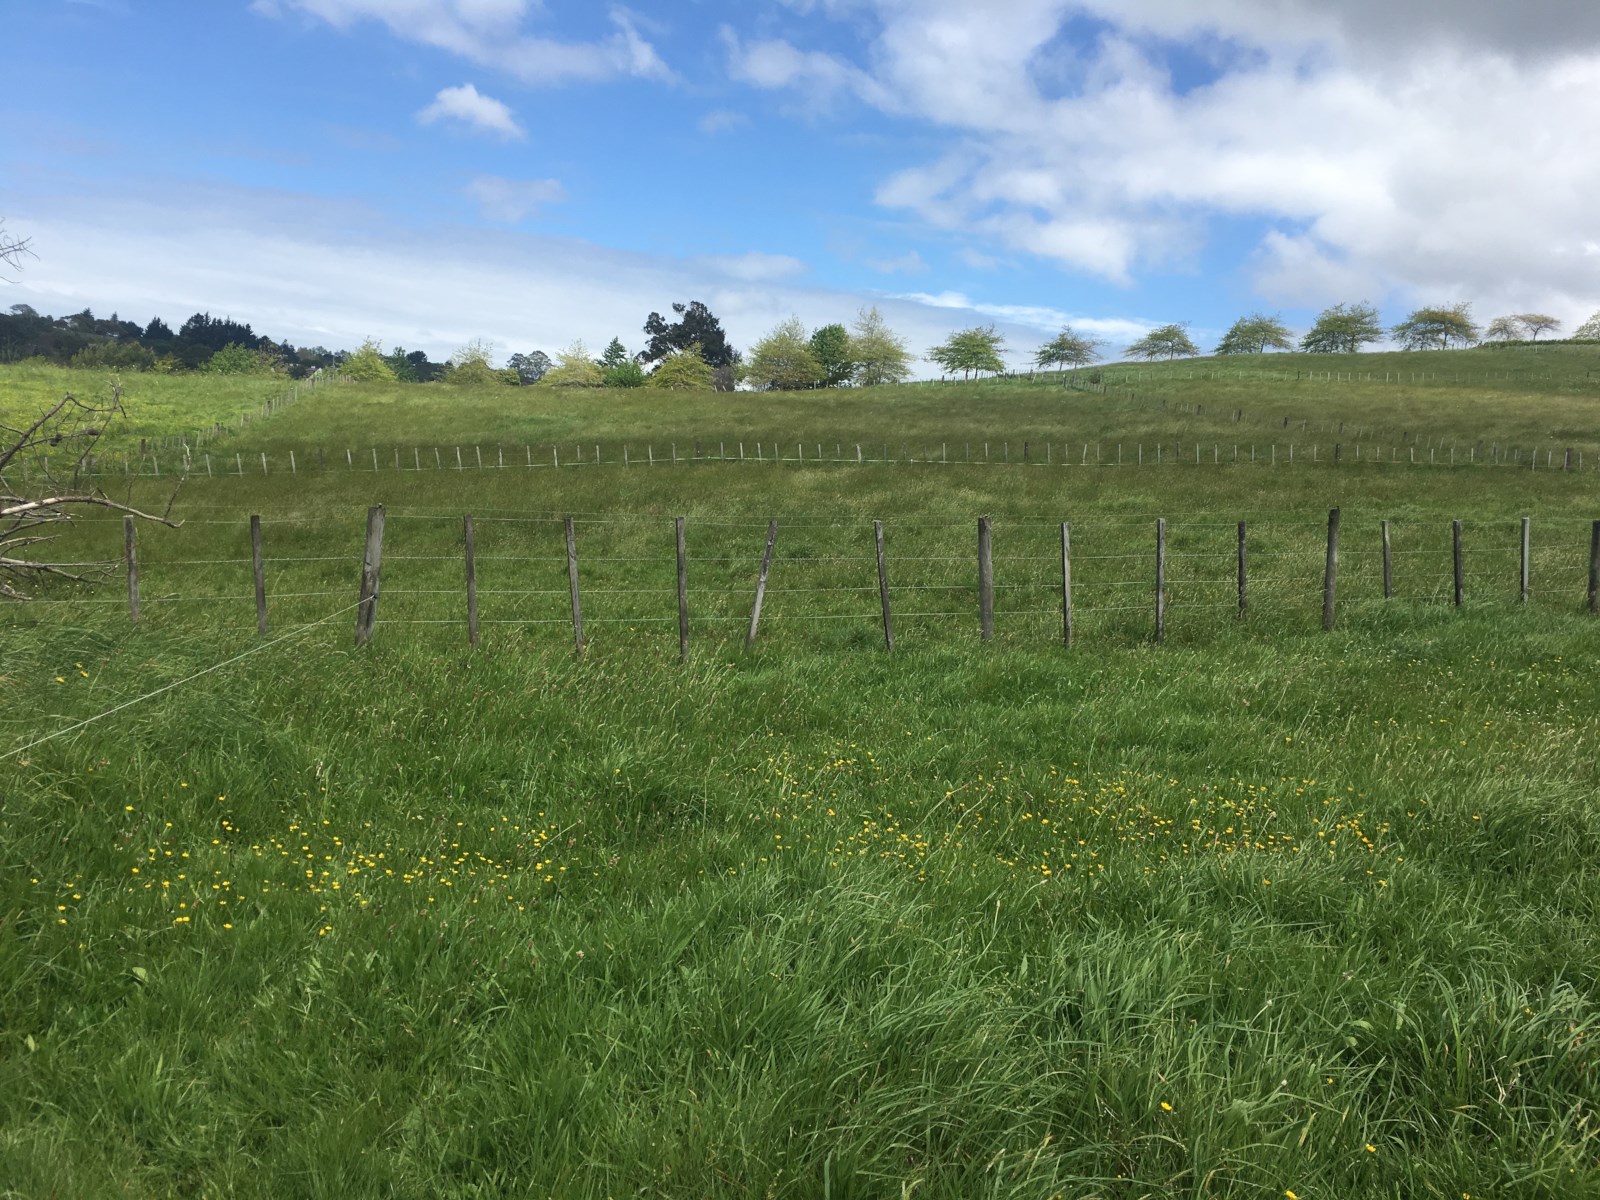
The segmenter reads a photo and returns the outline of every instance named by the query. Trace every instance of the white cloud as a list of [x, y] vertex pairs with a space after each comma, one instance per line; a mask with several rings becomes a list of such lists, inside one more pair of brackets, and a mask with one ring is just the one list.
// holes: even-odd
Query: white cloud
[[745, 282], [767, 282], [793, 278], [804, 273], [806, 269], [805, 263], [793, 257], [753, 251], [737, 257], [708, 257], [704, 261], [728, 277]]
[[[1267, 299], [1315, 304], [1365, 295], [1448, 296], [1574, 312], [1593, 309], [1600, 292], [1585, 245], [1593, 240], [1592, 197], [1600, 193], [1600, 156], [1574, 152], [1573, 131], [1600, 127], [1600, 5], [1551, 0], [1510, 7], [1493, 0], [1462, 0], [1447, 11], [1410, 0], [1000, 0], [979, 7], [963, 0], [840, 0], [802, 6], [868, 26], [859, 62], [771, 39], [747, 42], [725, 33], [731, 77], [811, 105], [848, 99], [942, 130], [949, 152], [880, 180], [876, 202], [935, 229], [976, 239], [975, 251], [1019, 251], [1114, 283], [1129, 284], [1149, 269], [1188, 269], [1215, 217], [1266, 226], [1249, 270]], [[1064, 23], [1087, 15], [1107, 24], [1097, 42], [1066, 44]], [[1175, 50], [1187, 65], [1180, 80], [1167, 63]], [[1202, 58], [1210, 74], [1192, 77]]]
[[698, 127], [701, 132], [710, 135], [734, 131], [750, 124], [749, 118], [741, 112], [730, 110], [714, 110], [699, 118]]
[[467, 194], [478, 202], [485, 216], [492, 220], [507, 223], [517, 223], [529, 216], [534, 215], [546, 204], [562, 202], [567, 199], [566, 189], [555, 179], [517, 181], [490, 175], [481, 175], [470, 181], [465, 190]]
[[459, 121], [475, 129], [498, 134], [509, 139], [523, 139], [525, 134], [507, 105], [498, 100], [479, 93], [472, 83], [441, 89], [430, 104], [417, 113], [417, 119], [421, 124], [430, 125], [442, 120]]
[[[795, 313], [810, 327], [851, 320], [859, 308], [874, 303], [918, 355], [959, 327], [993, 320], [1011, 341], [1013, 362], [1024, 365], [1045, 335], [1066, 324], [1122, 340], [1124, 328], [1144, 332], [1149, 323], [1111, 319], [1095, 321], [1044, 310], [978, 304], [958, 295], [897, 297], [796, 284], [804, 265], [786, 256], [758, 254], [719, 259], [681, 259], [612, 250], [589, 242], [521, 233], [398, 225], [362, 206], [307, 198], [297, 200], [239, 189], [171, 188], [146, 193], [120, 184], [116, 192], [87, 185], [56, 196], [12, 195], [9, 215], [50, 253], [29, 265], [11, 297], [45, 311], [114, 310], [143, 321], [159, 313], [171, 323], [199, 310], [229, 313], [272, 336], [303, 344], [351, 347], [369, 335], [441, 358], [471, 339], [486, 337], [505, 350], [556, 349], [580, 338], [599, 346], [617, 334], [633, 349], [642, 345], [644, 316], [678, 301], [701, 299], [720, 317], [735, 344], [746, 345]], [[448, 245], [450, 254], [422, 258], [417, 245]], [[938, 374], [929, 364], [917, 363], [924, 376]]]
[[917, 251], [913, 249], [902, 255], [891, 258], [875, 259], [866, 259], [866, 265], [873, 270], [885, 274], [903, 273], [908, 274], [923, 274], [930, 269]]
[[674, 76], [652, 45], [639, 34], [635, 17], [622, 6], [613, 6], [608, 14], [614, 33], [592, 42], [567, 42], [526, 34], [522, 26], [543, 7], [534, 0], [254, 0], [253, 9], [272, 18], [295, 12], [345, 30], [365, 21], [380, 21], [396, 37], [456, 54], [478, 65], [502, 71], [529, 85], [553, 85], [576, 81], [595, 81], [627, 76], [668, 81]]

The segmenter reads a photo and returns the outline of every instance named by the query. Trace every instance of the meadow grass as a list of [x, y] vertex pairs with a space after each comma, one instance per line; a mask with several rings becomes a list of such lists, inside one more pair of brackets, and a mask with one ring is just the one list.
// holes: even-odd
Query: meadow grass
[[[1600, 1195], [1596, 1129], [1598, 628], [1584, 610], [1588, 522], [1599, 511], [1593, 473], [1363, 466], [1094, 468], [689, 464], [654, 468], [318, 473], [190, 480], [179, 499], [180, 530], [141, 529], [146, 616], [131, 627], [114, 585], [5, 611], [0, 753], [256, 648], [245, 519], [264, 514], [275, 645], [6, 761], [0, 880], [0, 1195], [1413, 1197]], [[586, 413], [492, 413], [493, 392], [425, 414], [439, 435], [510, 443]], [[390, 513], [377, 639], [357, 652], [350, 639], [363, 510], [379, 501]], [[1003, 388], [864, 398], [856, 429], [929, 429]], [[303, 403], [251, 428], [252, 445], [335, 445], [364, 428]], [[422, 399], [355, 388], [337, 395], [393, 443], [422, 430]], [[1150, 533], [1156, 514], [1170, 518], [1174, 577], [1167, 645], [1150, 644]], [[972, 521], [995, 522], [998, 638], [977, 641]], [[1322, 536], [1332, 506], [1344, 509], [1345, 581], [1336, 631], [1319, 630]], [[881, 648], [871, 550], [871, 519], [886, 521], [895, 599], [903, 618], [894, 655]], [[459, 516], [477, 517], [484, 643], [463, 644]], [[572, 655], [560, 516], [577, 513], [590, 646]], [[767, 616], [752, 652], [739, 645], [767, 517], [781, 520]], [[689, 527], [693, 657], [677, 663], [671, 521]], [[1079, 636], [1060, 647], [1057, 521], [1073, 521]], [[659, 420], [740, 427], [761, 400], [689, 397]], [[1252, 527], [1256, 598], [1243, 622], [1230, 608], [1234, 520]], [[1505, 427], [1550, 421], [1578, 402], [1537, 382]], [[1469, 530], [1468, 604], [1448, 603], [1450, 518]], [[1377, 521], [1394, 522], [1398, 597], [1385, 603], [1375, 575]], [[1534, 595], [1517, 604], [1515, 525], [1534, 518]], [[121, 525], [107, 520], [74, 531], [75, 556], [114, 555]], [[1220, 403], [1213, 379], [1171, 395], [1168, 410]], [[655, 436], [643, 407], [617, 410], [616, 434]], [[1143, 402], [1072, 394], [1096, 429], [1092, 408]], [[1406, 416], [1431, 402], [1421, 384], [1397, 402]], [[169, 481], [128, 483], [142, 501]]]

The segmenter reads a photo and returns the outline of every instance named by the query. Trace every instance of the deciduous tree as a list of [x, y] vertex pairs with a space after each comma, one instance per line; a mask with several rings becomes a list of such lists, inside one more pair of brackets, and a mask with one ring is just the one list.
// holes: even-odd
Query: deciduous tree
[[997, 374], [1006, 370], [1003, 355], [1006, 338], [992, 325], [973, 327], [955, 332], [943, 343], [930, 349], [927, 357], [948, 374], [961, 373], [965, 379], [987, 372]]
[[911, 356], [906, 342], [890, 330], [875, 306], [860, 309], [852, 326], [850, 354], [853, 364], [853, 380], [859, 386], [877, 386], [902, 382], [911, 375]]
[[1351, 353], [1359, 351], [1361, 346], [1382, 340], [1383, 331], [1376, 308], [1364, 302], [1357, 304], [1339, 304], [1324, 310], [1311, 329], [1301, 340], [1300, 347], [1303, 351], [1318, 353]]
[[1436, 306], [1419, 308], [1391, 329], [1391, 335], [1405, 350], [1444, 349], [1456, 341], [1464, 345], [1479, 341], [1479, 328], [1471, 319], [1470, 304], [1464, 302], [1451, 306]]
[[1574, 331], [1571, 337], [1582, 340], [1600, 340], [1600, 311], [1598, 311]]
[[849, 331], [842, 324], [834, 323], [820, 327], [812, 332], [809, 344], [810, 350], [822, 369], [821, 385], [827, 387], [838, 387], [849, 381], [854, 371], [855, 367]]
[[590, 356], [583, 342], [579, 340], [572, 343], [566, 350], [557, 353], [557, 365], [545, 374], [539, 384], [543, 387], [584, 388], [598, 388], [604, 385], [602, 370]]
[[825, 370], [813, 352], [805, 326], [796, 316], [780, 323], [751, 347], [746, 372], [748, 381], [760, 390], [794, 390], [818, 386], [825, 377]]
[[1152, 360], [1159, 358], [1173, 359], [1178, 356], [1195, 356], [1200, 352], [1186, 333], [1186, 323], [1175, 323], [1153, 329], [1144, 337], [1126, 348], [1125, 353], [1130, 357]]
[[713, 385], [714, 368], [705, 360], [698, 345], [692, 344], [683, 350], [670, 354], [656, 366], [647, 379], [647, 386], [670, 390], [709, 390]]
[[395, 382], [397, 378], [393, 368], [386, 359], [377, 340], [368, 337], [360, 348], [346, 357], [339, 367], [340, 372], [351, 379], [366, 382]]
[[1239, 319], [1229, 329], [1217, 346], [1215, 353], [1220, 355], [1249, 353], [1254, 354], [1263, 353], [1270, 349], [1291, 350], [1293, 346], [1290, 331], [1279, 317], [1255, 313]]
[[1059, 368], [1084, 366], [1097, 360], [1104, 345], [1103, 341], [1077, 333], [1070, 327], [1066, 327], [1053, 339], [1041, 346], [1035, 354], [1035, 364], [1041, 368]]

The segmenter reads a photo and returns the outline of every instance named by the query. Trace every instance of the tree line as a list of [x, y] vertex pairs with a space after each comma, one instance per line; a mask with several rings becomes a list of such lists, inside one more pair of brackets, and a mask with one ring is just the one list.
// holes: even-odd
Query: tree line
[[[514, 353], [499, 367], [494, 346], [486, 341], [471, 342], [440, 363], [398, 346], [387, 350], [371, 338], [354, 351], [297, 346], [256, 333], [249, 324], [197, 311], [174, 330], [158, 316], [143, 325], [113, 315], [99, 319], [89, 310], [54, 318], [21, 303], [0, 314], [0, 363], [31, 359], [85, 368], [303, 376], [331, 367], [358, 379], [414, 383], [496, 384], [569, 388], [622, 388], [794, 390], [892, 384], [911, 378], [916, 360], [906, 340], [889, 328], [876, 307], [861, 308], [852, 324], [831, 323], [810, 330], [795, 316], [781, 322], [743, 352], [731, 345], [719, 320], [702, 301], [671, 304], [671, 317], [652, 311], [642, 326], [646, 344], [633, 353], [615, 336], [597, 357], [579, 340], [553, 356], [539, 349]], [[1318, 353], [1353, 353], [1388, 337], [1405, 350], [1421, 350], [1478, 344], [1532, 343], [1563, 328], [1560, 319], [1532, 311], [1498, 317], [1480, 329], [1467, 303], [1419, 308], [1386, 330], [1374, 305], [1363, 302], [1333, 304], [1297, 340], [1280, 317], [1254, 312], [1235, 321], [1212, 351], [1219, 356], [1295, 350]], [[922, 356], [946, 377], [974, 378], [1008, 372], [1006, 338], [993, 324], [957, 330]], [[1031, 367], [1044, 370], [1082, 367], [1102, 360], [1109, 343], [1067, 327], [1033, 352]], [[1155, 327], [1121, 351], [1126, 358], [1153, 360], [1199, 355], [1185, 322]], [[1600, 340], [1600, 312], [1572, 332], [1571, 340]]]

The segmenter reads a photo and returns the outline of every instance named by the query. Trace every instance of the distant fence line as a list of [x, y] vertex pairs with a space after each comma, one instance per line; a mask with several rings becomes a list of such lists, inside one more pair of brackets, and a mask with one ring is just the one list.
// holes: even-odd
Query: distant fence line
[[[1165, 640], [1169, 615], [1169, 565], [1173, 558], [1198, 559], [1220, 570], [1220, 554], [1169, 552], [1169, 522], [1157, 517], [1149, 551], [1110, 553], [1073, 556], [1071, 521], [1059, 525], [1059, 566], [1054, 607], [1001, 614], [1007, 618], [1053, 612], [1060, 617], [1060, 641], [1072, 647], [1076, 619], [1085, 612], [1148, 610], [1155, 643]], [[884, 521], [871, 521], [874, 554], [848, 560], [875, 564], [875, 585], [793, 589], [856, 596], [873, 592], [885, 647], [895, 649], [895, 620], [976, 616], [982, 640], [994, 638], [996, 625], [993, 524], [985, 515], [976, 520], [976, 555], [966, 561], [976, 569], [976, 609], [895, 612], [893, 598], [911, 592], [937, 591], [972, 598], [968, 583], [891, 585], [890, 570], [896, 559], [886, 549]], [[566, 596], [571, 617], [507, 618], [498, 623], [533, 626], [570, 622], [575, 653], [585, 650], [584, 584], [576, 518], [560, 518], [563, 544], [547, 556], [491, 556], [496, 562], [565, 562], [566, 588], [501, 589], [497, 594], [507, 596]], [[342, 556], [279, 559], [274, 562], [349, 562], [359, 581], [356, 591], [356, 645], [368, 644], [377, 628], [384, 558], [385, 508], [380, 504], [369, 508], [360, 560]], [[1149, 566], [1147, 604], [1085, 605], [1075, 595], [1074, 564], [1115, 561], [1142, 560]], [[475, 522], [470, 513], [461, 518], [461, 549], [456, 555], [400, 555], [397, 562], [461, 562], [459, 588], [416, 591], [416, 595], [457, 594], [462, 604], [459, 617], [443, 620], [402, 620], [402, 624], [459, 625], [471, 645], [479, 643], [480, 625]], [[1199, 522], [1195, 524], [1231, 530], [1227, 578], [1184, 579], [1183, 586], [1224, 585], [1233, 593], [1227, 604], [1194, 604], [1184, 608], [1232, 608], [1241, 621], [1249, 615], [1252, 598], [1250, 523]], [[753, 558], [689, 558], [685, 517], [674, 518], [670, 544], [663, 533], [662, 565], [672, 561], [676, 569], [676, 617], [680, 656], [689, 655], [691, 618], [688, 569], [691, 563], [750, 562]], [[1342, 526], [1341, 509], [1329, 510], [1321, 558], [1321, 621], [1324, 630], [1333, 630], [1338, 617]], [[249, 559], [201, 560], [206, 565], [249, 562], [258, 634], [265, 638], [269, 630], [269, 595], [265, 584], [267, 559], [260, 515], [249, 518]], [[767, 521], [744, 639], [747, 650], [756, 643], [769, 590], [781, 523]], [[136, 522], [125, 517], [122, 562], [130, 620], [139, 622], [142, 602]], [[1466, 602], [1466, 547], [1461, 520], [1450, 521], [1450, 599], [1457, 609]], [[1529, 602], [1533, 585], [1532, 518], [1523, 516], [1518, 523], [1516, 593], [1520, 604]], [[1586, 607], [1590, 614], [1600, 613], [1600, 519], [1589, 529]], [[1389, 520], [1381, 520], [1375, 532], [1381, 558], [1382, 598], [1395, 598], [1395, 556]], [[671, 589], [627, 587], [595, 589], [601, 594], [659, 595], [664, 607]], [[794, 614], [789, 620], [868, 619], [863, 611], [838, 614]], [[666, 613], [608, 619], [638, 624], [675, 619]], [[652, 556], [601, 556], [599, 563], [657, 562]], [[554, 525], [554, 518], [490, 518], [494, 521]], [[960, 557], [912, 557], [903, 563], [960, 562]], [[755, 529], [761, 526], [705, 521], [706, 527]], [[1099, 580], [1106, 587], [1142, 586], [1137, 580]], [[744, 616], [701, 616], [694, 619], [745, 623]], [[341, 593], [318, 591], [280, 596], [325, 597]], [[225, 600], [226, 596], [168, 597], [162, 599]], [[1504, 553], [1510, 547], [1491, 547], [1477, 552]], [[1284, 524], [1303, 526], [1309, 522], [1268, 523], [1269, 530]], [[599, 525], [619, 523], [614, 519], [600, 519]], [[71, 599], [44, 603], [82, 603]]]
[[[239, 477], [277, 473], [330, 472], [526, 470], [611, 466], [647, 468], [708, 464], [856, 466], [902, 464], [951, 466], [1136, 467], [1172, 465], [1254, 466], [1371, 464], [1380, 466], [1519, 467], [1572, 472], [1588, 469], [1583, 448], [1503, 446], [1497, 442], [1456, 445], [1377, 445], [1359, 442], [1209, 443], [1181, 438], [1154, 442], [970, 441], [931, 444], [794, 441], [625, 443], [565, 443], [494, 445], [421, 446], [326, 450], [236, 453], [229, 456], [186, 450], [164, 469], [157, 455], [88, 460], [80, 473], [92, 478]], [[49, 473], [48, 456], [36, 467]]]

